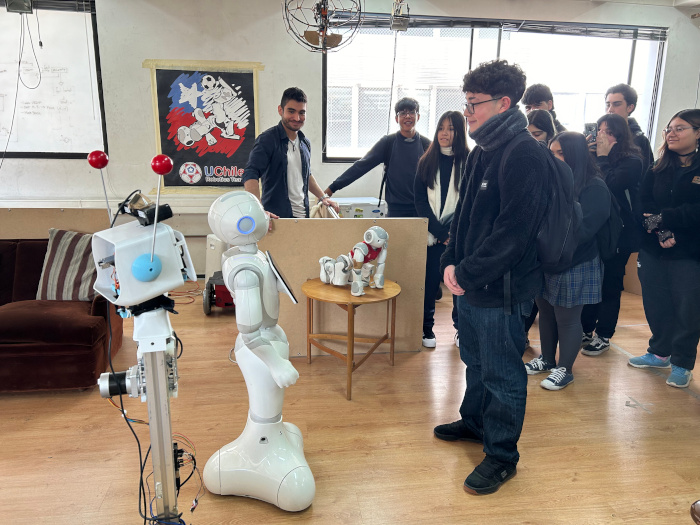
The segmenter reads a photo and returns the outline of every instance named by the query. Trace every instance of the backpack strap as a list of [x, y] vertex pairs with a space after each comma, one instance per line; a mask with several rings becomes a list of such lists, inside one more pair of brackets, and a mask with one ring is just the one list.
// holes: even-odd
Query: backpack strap
[[[515, 147], [522, 142], [529, 140], [534, 140], [528, 132], [520, 132], [507, 144], [503, 152], [499, 166], [498, 174], [498, 178], [501, 179], [504, 172], [506, 161]], [[503, 276], [504, 290], [504, 312], [507, 316], [512, 314], [512, 308], [511, 273], [509, 269]]]
[[385, 143], [383, 161], [384, 166], [377, 206], [379, 206], [381, 203], [384, 187], [386, 183], [389, 162], [390, 162], [392, 150], [396, 139], [396, 134], [394, 134], [385, 136]]

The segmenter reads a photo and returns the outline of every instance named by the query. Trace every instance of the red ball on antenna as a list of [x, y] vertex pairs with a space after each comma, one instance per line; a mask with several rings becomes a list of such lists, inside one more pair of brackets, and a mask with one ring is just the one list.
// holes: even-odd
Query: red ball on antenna
[[90, 153], [87, 158], [88, 161], [91, 166], [96, 169], [101, 169], [107, 166], [109, 158], [105, 152], [99, 150], [95, 150]]
[[154, 172], [160, 175], [166, 175], [172, 171], [173, 167], [173, 161], [169, 156], [162, 154], [154, 156], [151, 162], [151, 166]]

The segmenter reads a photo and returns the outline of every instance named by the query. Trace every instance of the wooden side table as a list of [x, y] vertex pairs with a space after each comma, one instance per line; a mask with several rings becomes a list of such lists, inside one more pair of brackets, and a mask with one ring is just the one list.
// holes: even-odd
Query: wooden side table
[[[381, 344], [388, 343], [390, 347], [390, 365], [394, 365], [394, 353], [396, 310], [396, 297], [401, 293], [401, 288], [396, 282], [386, 279], [383, 289], [365, 287], [365, 295], [356, 297], [350, 293], [350, 286], [341, 287], [323, 283], [318, 277], [307, 281], [302, 286], [302, 292], [307, 296], [307, 361], [311, 364], [311, 345], [338, 358], [347, 364], [347, 399], [351, 400], [352, 374]], [[387, 302], [387, 312], [386, 333], [377, 339], [362, 337], [354, 337], [354, 321], [355, 309], [364, 304]], [[346, 311], [348, 315], [347, 335], [340, 334], [314, 333], [313, 328], [313, 300], [334, 304]], [[347, 356], [326, 346], [318, 340], [338, 340], [347, 341]], [[354, 363], [354, 342], [373, 343], [371, 347], [358, 363]]]

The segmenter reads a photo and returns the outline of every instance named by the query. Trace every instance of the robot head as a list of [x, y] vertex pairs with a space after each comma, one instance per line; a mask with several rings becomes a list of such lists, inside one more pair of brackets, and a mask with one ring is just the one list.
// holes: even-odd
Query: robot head
[[388, 241], [389, 236], [387, 232], [383, 228], [376, 226], [372, 226], [365, 232], [364, 237], [364, 242], [370, 245], [374, 248], [379, 248], [385, 246]]
[[247, 191], [232, 191], [217, 198], [211, 206], [208, 215], [208, 222], [212, 231], [219, 239], [236, 246], [247, 245], [257, 243], [268, 232], [269, 219], [258, 199]]
[[204, 76], [201, 81], [201, 83], [202, 87], [206, 90], [212, 90], [216, 88], [218, 84], [218, 83], [215, 78], [211, 75], [204, 75]]

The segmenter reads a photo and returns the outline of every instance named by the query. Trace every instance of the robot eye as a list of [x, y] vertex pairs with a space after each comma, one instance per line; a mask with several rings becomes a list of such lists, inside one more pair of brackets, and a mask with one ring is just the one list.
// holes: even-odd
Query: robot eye
[[237, 227], [238, 231], [242, 234], [249, 234], [253, 232], [255, 228], [255, 221], [252, 217], [248, 216], [244, 216], [239, 219], [237, 223]]

